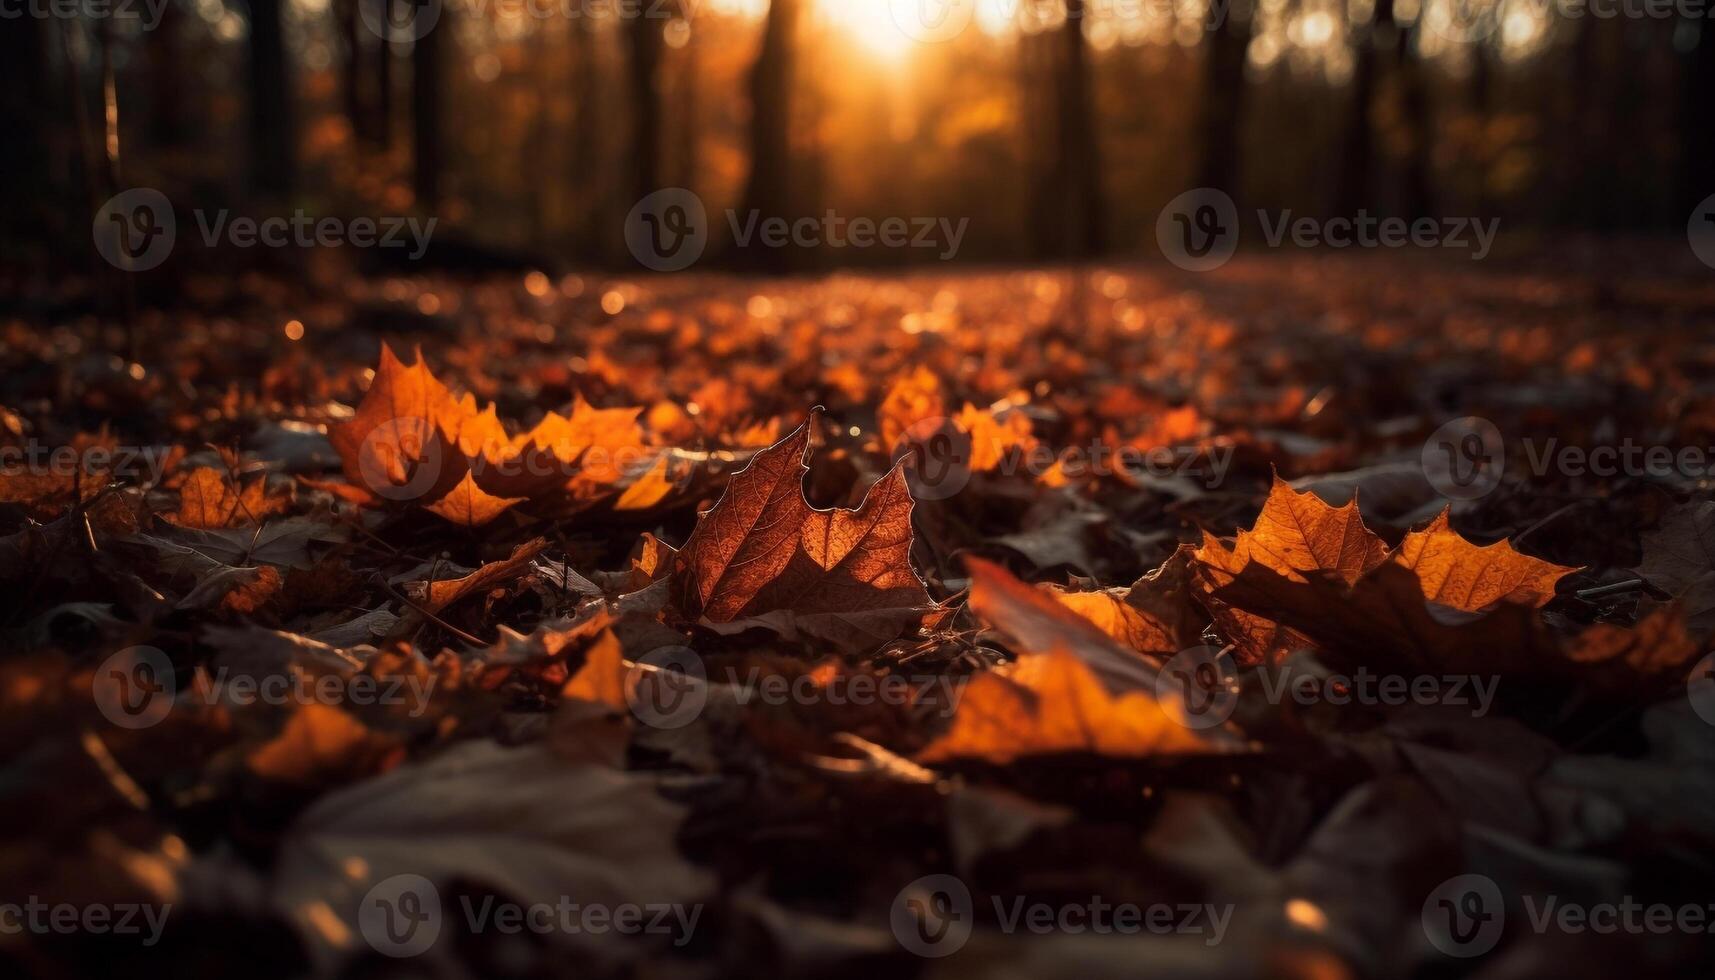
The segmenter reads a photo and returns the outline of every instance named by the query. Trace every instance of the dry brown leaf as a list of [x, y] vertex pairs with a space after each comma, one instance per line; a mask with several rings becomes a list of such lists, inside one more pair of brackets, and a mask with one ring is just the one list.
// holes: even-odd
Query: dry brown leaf
[[[1454, 610], [1473, 613], [1501, 601], [1538, 607], [1552, 597], [1554, 582], [1573, 570], [1519, 554], [1506, 541], [1479, 548], [1452, 531], [1445, 512], [1423, 530], [1410, 533], [1393, 553], [1362, 524], [1356, 495], [1342, 507], [1331, 507], [1311, 491], [1296, 491], [1277, 477], [1254, 528], [1240, 531], [1231, 550], [1209, 535], [1194, 556], [1198, 584], [1213, 616], [1244, 662], [1272, 661], [1309, 643], [1303, 627], [1294, 627], [1270, 612], [1266, 601], [1252, 595], [1251, 605], [1235, 606], [1230, 585], [1251, 566], [1268, 570], [1286, 582], [1312, 584], [1321, 591], [1332, 581], [1349, 588], [1384, 564], [1410, 572], [1422, 598]], [[1396, 601], [1411, 604], [1411, 596], [1395, 594], [1391, 575], [1382, 590], [1367, 590], [1373, 615]], [[1252, 575], [1251, 584], [1267, 581], [1263, 576]], [[1415, 612], [1401, 614], [1409, 621], [1417, 621]]]
[[535, 538], [517, 547], [508, 558], [486, 564], [469, 574], [459, 578], [419, 584], [420, 602], [429, 613], [437, 613], [465, 598], [488, 590], [516, 579], [528, 571], [531, 561], [548, 546], [545, 538]]
[[763, 625], [789, 635], [799, 632], [855, 649], [897, 637], [919, 621], [932, 602], [910, 562], [912, 501], [901, 469], [897, 466], [870, 488], [859, 508], [816, 510], [806, 501], [802, 487], [810, 441], [810, 422], [757, 456], [735, 476], [718, 502], [702, 516], [685, 546], [673, 557], [671, 590], [676, 606], [686, 617], [724, 631]]
[[[329, 440], [340, 456], [348, 482], [383, 497], [431, 502], [448, 494], [465, 475], [467, 467], [457, 442], [475, 405], [458, 402], [428, 368], [419, 351], [410, 367], [399, 360], [388, 345], [383, 344], [375, 376], [353, 419], [330, 427]], [[475, 439], [474, 427], [466, 438]]]
[[1078, 655], [1061, 646], [1047, 652], [1023, 656], [1010, 670], [996, 670], [975, 676], [963, 690], [951, 728], [919, 753], [918, 759], [929, 764], [971, 757], [1001, 765], [1026, 756], [1058, 753], [1085, 752], [1117, 757], [1142, 757], [1219, 751], [1218, 742], [1189, 727], [1172, 704], [1158, 701], [1152, 692], [1134, 691], [1115, 697]]
[[1050, 593], [1024, 583], [996, 563], [969, 556], [965, 561], [971, 576], [969, 607], [979, 618], [1008, 637], [1022, 654], [1043, 654], [1055, 649], [1064, 649], [1080, 659], [1112, 691], [1151, 688], [1157, 677], [1156, 665], [1133, 650], [1122, 646], [1107, 632]]
[[313, 785], [373, 775], [386, 770], [403, 758], [403, 749], [395, 738], [371, 730], [341, 709], [311, 701], [295, 710], [278, 735], [251, 752], [246, 760], [248, 768], [257, 775], [276, 782], [298, 785]]
[[670, 459], [666, 453], [662, 453], [651, 467], [628, 486], [614, 504], [614, 509], [619, 511], [638, 510], [647, 510], [654, 507], [669, 496], [675, 488], [670, 476]]
[[1427, 528], [1408, 533], [1388, 560], [1417, 574], [1425, 599], [1471, 613], [1501, 601], [1539, 607], [1553, 598], [1556, 581], [1577, 569], [1561, 566], [1517, 553], [1509, 543], [1502, 540], [1486, 546], [1476, 546], [1451, 529], [1448, 512], [1444, 510]]
[[1329, 506], [1313, 493], [1295, 491], [1277, 476], [1262, 510], [1251, 530], [1240, 530], [1231, 550], [1207, 535], [1196, 557], [1200, 566], [1236, 573], [1253, 560], [1292, 580], [1303, 581], [1305, 574], [1332, 575], [1349, 585], [1386, 559], [1386, 544], [1364, 527], [1355, 498], [1339, 508]]
[[622, 646], [612, 629], [603, 631], [586, 650], [584, 665], [562, 686], [561, 697], [599, 704], [618, 712], [627, 711], [625, 688], [626, 671]]
[[447, 495], [425, 508], [452, 523], [469, 528], [479, 527], [491, 522], [517, 504], [524, 502], [524, 498], [505, 498], [493, 496], [479, 487], [469, 472]]
[[1635, 572], [1672, 596], [1688, 630], [1699, 638], [1715, 633], [1715, 502], [1700, 501], [1679, 505], [1664, 515], [1658, 527], [1642, 536], [1643, 560]]
[[267, 516], [282, 512], [290, 505], [290, 499], [283, 495], [268, 495], [265, 477], [256, 477], [237, 492], [227, 474], [211, 467], [198, 467], [181, 483], [179, 507], [167, 518], [182, 526], [205, 529], [219, 529], [234, 525], [255, 523]]
[[504, 510], [499, 500], [571, 496], [581, 499], [603, 495], [626, 474], [629, 466], [647, 457], [638, 408], [594, 409], [579, 395], [569, 417], [551, 411], [530, 431], [509, 438], [492, 405], [480, 408], [471, 394], [455, 398], [427, 367], [419, 351], [410, 367], [403, 364], [385, 344], [373, 381], [354, 418], [331, 428], [329, 438], [340, 457], [348, 482], [380, 498], [431, 505], [457, 492], [458, 498], [434, 512], [467, 526], [480, 525]]
[[1142, 611], [1126, 603], [1122, 597], [1124, 590], [1114, 589], [1090, 592], [1067, 592], [1043, 587], [1057, 600], [1090, 622], [1121, 645], [1137, 653], [1156, 656], [1170, 657], [1180, 649], [1173, 637], [1144, 615]]

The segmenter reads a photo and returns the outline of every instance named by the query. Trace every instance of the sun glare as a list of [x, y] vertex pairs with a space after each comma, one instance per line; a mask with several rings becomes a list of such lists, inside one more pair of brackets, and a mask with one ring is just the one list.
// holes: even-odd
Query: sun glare
[[915, 44], [913, 38], [895, 22], [889, 0], [818, 0], [819, 11], [846, 39], [871, 54], [890, 61], [903, 58]]

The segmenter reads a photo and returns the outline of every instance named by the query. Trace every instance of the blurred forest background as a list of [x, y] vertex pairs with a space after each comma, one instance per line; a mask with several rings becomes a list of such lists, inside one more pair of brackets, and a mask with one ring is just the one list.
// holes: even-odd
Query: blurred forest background
[[[1550, 0], [1242, 0], [1211, 10], [1206, 0], [979, 0], [973, 27], [943, 43], [918, 42], [897, 28], [887, 0], [647, 0], [648, 16], [621, 16], [611, 0], [445, 0], [437, 26], [420, 40], [383, 40], [364, 25], [360, 0], [163, 0], [159, 25], [116, 17], [0, 18], [0, 122], [9, 139], [0, 161], [6, 264], [17, 271], [88, 267], [90, 214], [118, 189], [155, 186], [176, 202], [183, 241], [192, 208], [241, 214], [437, 215], [436, 253], [466, 242], [470, 261], [523, 266], [626, 266], [622, 222], [633, 204], [653, 189], [682, 185], [706, 200], [719, 238], [727, 207], [775, 216], [942, 216], [972, 219], [959, 261], [1030, 261], [1153, 254], [1155, 214], [1173, 196], [1198, 185], [1227, 189], [1243, 208], [1292, 208], [1297, 215], [1499, 216], [1505, 234], [1682, 232], [1692, 208], [1715, 189], [1715, 28], [1708, 16], [1574, 16]], [[879, 249], [785, 258], [804, 267], [910, 261]], [[1452, 28], [1475, 15], [1495, 28], [1468, 42]]]

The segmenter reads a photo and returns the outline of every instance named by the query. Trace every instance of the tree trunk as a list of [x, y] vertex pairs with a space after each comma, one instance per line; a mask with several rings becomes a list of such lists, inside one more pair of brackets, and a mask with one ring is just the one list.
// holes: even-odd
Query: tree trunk
[[1240, 11], [1238, 2], [1234, 2], [1217, 28], [1209, 33], [1205, 52], [1203, 106], [1199, 144], [1200, 154], [1197, 175], [1198, 186], [1221, 190], [1237, 201], [1243, 197], [1241, 154], [1245, 83], [1244, 71], [1251, 34], [1249, 11]]
[[[791, 100], [795, 42], [800, 0], [772, 0], [765, 22], [761, 46], [749, 77], [749, 94], [752, 110], [750, 128], [750, 169], [740, 209], [746, 215], [754, 211], [764, 218], [790, 217], [793, 188], [790, 136]], [[756, 264], [777, 271], [787, 265], [784, 250], [758, 248], [738, 257], [741, 263]]]
[[340, 79], [343, 106], [353, 138], [368, 140], [372, 117], [367, 107], [364, 91], [367, 61], [363, 38], [366, 30], [361, 21], [359, 6], [360, 0], [335, 0], [332, 6], [335, 23], [340, 39], [343, 56]]
[[1429, 215], [1435, 208], [1432, 178], [1431, 152], [1434, 122], [1431, 112], [1426, 81], [1412, 42], [1420, 27], [1415, 25], [1399, 30], [1395, 42], [1394, 68], [1400, 92], [1402, 117], [1411, 129], [1404, 165], [1400, 209], [1403, 216], [1412, 219]]
[[1339, 183], [1334, 198], [1334, 214], [1354, 215], [1361, 209], [1373, 209], [1378, 204], [1373, 177], [1375, 136], [1372, 118], [1378, 79], [1378, 43], [1394, 32], [1393, 0], [1377, 0], [1371, 23], [1353, 37], [1354, 61], [1347, 121], [1343, 137]]
[[1061, 29], [1061, 56], [1057, 93], [1060, 129], [1054, 169], [1060, 179], [1064, 253], [1069, 258], [1088, 258], [1098, 254], [1105, 248], [1105, 227], [1100, 180], [1100, 166], [1095, 129], [1092, 123], [1092, 91], [1087, 43], [1083, 29], [1086, 16], [1085, 0], [1067, 0], [1067, 18]]
[[0, 156], [0, 232], [8, 243], [40, 242], [46, 248], [47, 217], [53, 206], [48, 158], [48, 119], [55, 116], [50, 107], [58, 101], [49, 98], [46, 57], [47, 27], [60, 28], [35, 17], [0, 19], [0, 126], [9, 136], [9, 147]]
[[662, 118], [662, 102], [658, 76], [663, 42], [660, 21], [653, 17], [638, 16], [627, 19], [625, 29], [628, 45], [627, 67], [634, 105], [629, 152], [629, 164], [632, 177], [631, 197], [635, 202], [660, 189], [660, 153]]
[[249, 50], [249, 141], [252, 190], [262, 196], [284, 198], [291, 197], [295, 182], [295, 139], [291, 108], [290, 84], [283, 37], [281, 0], [248, 0], [250, 17]]
[[600, 203], [605, 195], [598, 179], [600, 134], [603, 130], [600, 114], [601, 104], [597, 94], [600, 88], [600, 79], [590, 18], [578, 18], [571, 24], [573, 65], [572, 78], [574, 112], [570, 128], [572, 141], [569, 153], [572, 173], [570, 182], [575, 191], [572, 204], [574, 233], [587, 260], [594, 261], [602, 256], [606, 244], [600, 234]]
[[191, 128], [189, 122], [190, 111], [184, 81], [185, 57], [183, 39], [180, 31], [182, 12], [177, 3], [168, 1], [161, 6], [160, 19], [150, 36], [153, 43], [146, 45], [150, 82], [150, 138], [155, 145], [173, 147], [182, 145], [188, 140]]
[[1683, 68], [1684, 73], [1680, 109], [1681, 146], [1682, 150], [1679, 194], [1681, 211], [1688, 216], [1708, 196], [1715, 193], [1715, 22], [1705, 21], [1698, 45], [1689, 55]]
[[[388, 39], [380, 39], [377, 45], [373, 80], [374, 84], [373, 117], [369, 133], [379, 149], [386, 151], [393, 147], [393, 51]], [[390, 23], [392, 0], [378, 0], [382, 5], [383, 24]]]
[[700, 71], [699, 48], [694, 44], [688, 44], [677, 53], [681, 62], [674, 104], [679, 107], [677, 125], [673, 140], [673, 167], [671, 172], [678, 186], [694, 190], [699, 166], [699, 143], [700, 137], [698, 93]]
[[412, 116], [413, 188], [417, 205], [423, 211], [433, 212], [440, 204], [442, 167], [442, 42], [451, 27], [447, 22], [450, 10], [443, 10], [441, 22], [414, 43], [412, 54]]

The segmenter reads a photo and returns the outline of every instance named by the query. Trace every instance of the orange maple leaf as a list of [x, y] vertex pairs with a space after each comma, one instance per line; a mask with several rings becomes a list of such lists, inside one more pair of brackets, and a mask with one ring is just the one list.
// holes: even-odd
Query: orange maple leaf
[[814, 509], [801, 489], [811, 437], [808, 421], [783, 440], [756, 455], [745, 469], [735, 474], [719, 501], [702, 516], [685, 546], [673, 557], [670, 590], [681, 613], [724, 632], [765, 625], [788, 635], [800, 633], [853, 649], [899, 637], [933, 604], [910, 562], [912, 501], [901, 469], [897, 466], [871, 487], [858, 509]]
[[1141, 757], [1222, 751], [1230, 741], [1222, 732], [1203, 733], [1189, 726], [1175, 703], [1158, 700], [1152, 692], [1139, 690], [1113, 696], [1080, 656], [1061, 646], [1044, 653], [1026, 655], [1009, 668], [992, 670], [974, 677], [963, 690], [951, 728], [919, 753], [918, 760], [931, 763], [971, 757], [1002, 765], [1026, 756], [1084, 751], [1114, 757]]
[[419, 353], [408, 367], [384, 344], [375, 377], [353, 419], [332, 427], [329, 435], [349, 481], [378, 498], [419, 504], [452, 521], [474, 527], [487, 522], [522, 500], [558, 497], [588, 498], [608, 493], [636, 464], [648, 460], [643, 431], [637, 421], [641, 408], [595, 409], [579, 396], [569, 417], [550, 412], [528, 432], [509, 437], [492, 404], [481, 408], [472, 394], [455, 397], [431, 372]]
[[1308, 645], [1343, 647], [1362, 657], [1388, 654], [1425, 666], [1480, 648], [1507, 647], [1508, 657], [1522, 664], [1538, 660], [1554, 648], [1532, 611], [1552, 598], [1555, 582], [1574, 570], [1520, 554], [1505, 542], [1478, 547], [1452, 531], [1446, 512], [1423, 529], [1409, 533], [1393, 552], [1362, 524], [1355, 499], [1333, 508], [1309, 491], [1298, 492], [1277, 478], [1254, 528], [1240, 532], [1231, 550], [1209, 535], [1194, 556], [1197, 584], [1214, 618], [1246, 662], [1271, 660]]
[[235, 524], [254, 523], [269, 515], [284, 511], [290, 504], [289, 498], [278, 494], [270, 496], [267, 491], [264, 478], [253, 479], [240, 490], [235, 490], [231, 481], [225, 474], [211, 467], [198, 467], [180, 484], [180, 506], [167, 518], [180, 526], [203, 529], [222, 529]]

